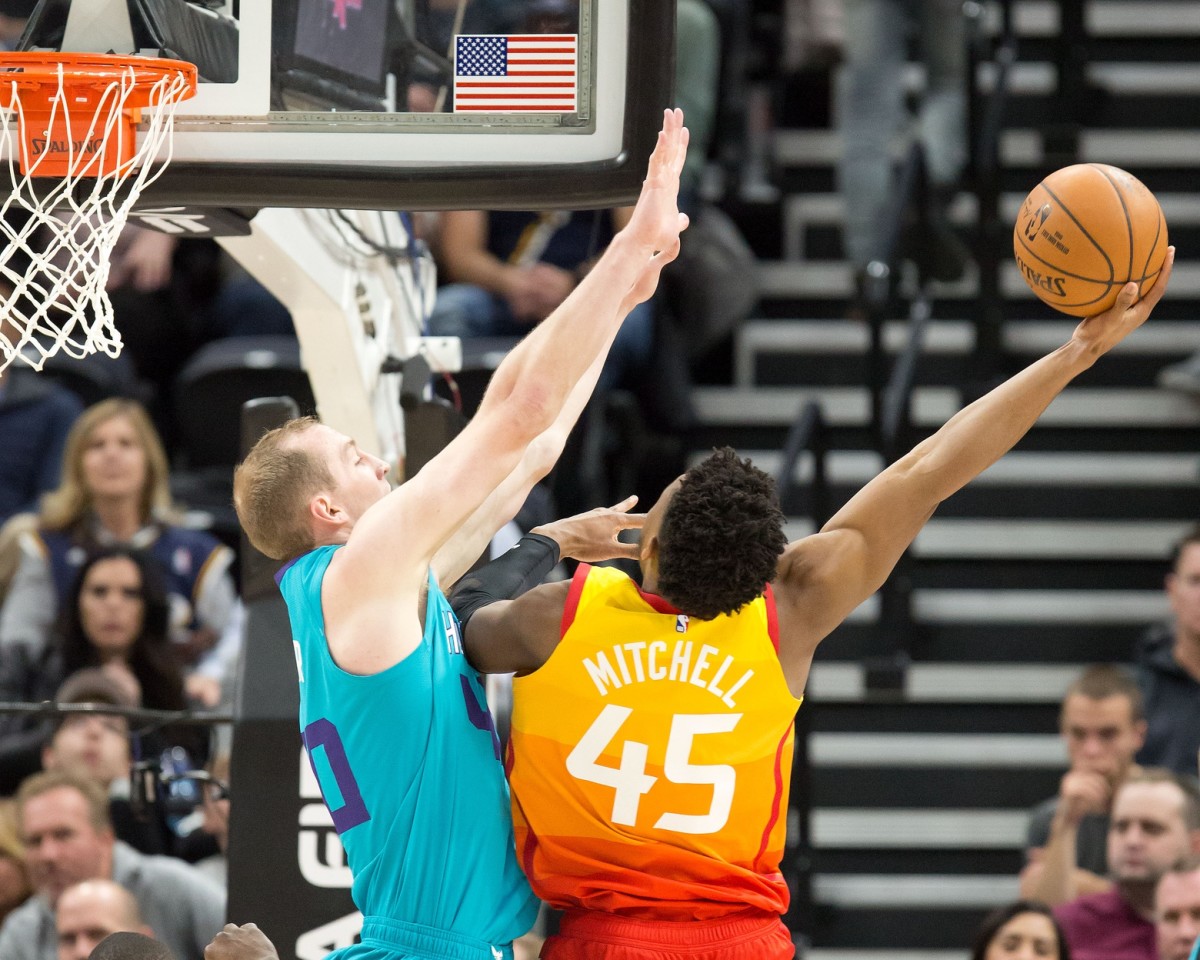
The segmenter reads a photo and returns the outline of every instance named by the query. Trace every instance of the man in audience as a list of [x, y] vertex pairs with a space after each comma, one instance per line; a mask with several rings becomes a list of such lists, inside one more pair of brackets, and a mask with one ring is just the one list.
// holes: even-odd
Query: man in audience
[[1155, 914], [1158, 960], [1188, 960], [1200, 935], [1200, 857], [1191, 856], [1171, 867], [1161, 878], [1156, 889]]
[[1111, 888], [1107, 875], [1106, 849], [1110, 810], [1115, 789], [1128, 773], [1146, 732], [1141, 695], [1133, 677], [1119, 667], [1104, 664], [1089, 666], [1069, 687], [1060, 710], [1060, 728], [1071, 766], [1062, 779], [1058, 795], [1036, 806], [1030, 814], [1027, 843], [1028, 863], [1021, 876], [1021, 896], [1057, 906], [1082, 894], [1101, 892]]
[[57, 944], [54, 911], [65, 889], [84, 880], [111, 879], [130, 891], [136, 899], [143, 918], [180, 960], [202, 960], [204, 948], [223, 924], [224, 893], [183, 861], [168, 857], [146, 856], [114, 838], [105, 793], [93, 780], [65, 770], [41, 773], [24, 782], [17, 794], [19, 820], [31, 879], [36, 895], [7, 918], [0, 930], [0, 956], [6, 960], [57, 960]]
[[[153, 810], [148, 818], [135, 813], [130, 802], [130, 779], [131, 757], [128, 722], [125, 717], [113, 714], [86, 713], [69, 715], [61, 719], [41, 752], [41, 765], [44, 770], [72, 769], [96, 782], [109, 797], [109, 813], [116, 838], [146, 854], [163, 854], [173, 852], [174, 839], [162, 816]], [[87, 704], [131, 708], [139, 706], [137, 694], [103, 668], [85, 668], [69, 676], [57, 691], [56, 702], [61, 705]]]
[[112, 880], [88, 880], [67, 888], [60, 895], [55, 914], [58, 942], [58, 960], [87, 960], [96, 946], [110, 934], [118, 932], [134, 932], [152, 936], [154, 932], [143, 922], [136, 900], [130, 892]]
[[[74, 765], [102, 784], [106, 790], [115, 779], [128, 778], [130, 763], [127, 721], [121, 716], [96, 714], [75, 714], [37, 722], [21, 729], [12, 724], [0, 738], [0, 793], [11, 796], [25, 778], [43, 769]], [[54, 701], [60, 705], [100, 705], [128, 708], [139, 706], [138, 693], [129, 689], [109, 669], [83, 668], [65, 679], [55, 692]], [[0, 671], [7, 662], [0, 655]], [[38, 697], [22, 697], [35, 703]]]
[[1197, 756], [1200, 749], [1200, 525], [1187, 533], [1173, 548], [1170, 571], [1165, 578], [1165, 587], [1173, 615], [1172, 621], [1151, 628], [1140, 641], [1136, 656], [1137, 675], [1145, 700], [1148, 728], [1145, 744], [1137, 758], [1140, 763], [1158, 765], [1192, 776], [1197, 775]]
[[1160, 768], [1148, 768], [1132, 774], [1118, 789], [1112, 808], [1107, 853], [1113, 887], [1109, 891], [1082, 895], [1055, 909], [1055, 915], [1062, 926], [1074, 960], [1155, 960], [1154, 896], [1159, 879], [1176, 862], [1200, 850], [1200, 791], [1195, 782]]
[[90, 956], [89, 960], [176, 960], [170, 950], [162, 943], [141, 933], [119, 932], [110, 935], [100, 942]]

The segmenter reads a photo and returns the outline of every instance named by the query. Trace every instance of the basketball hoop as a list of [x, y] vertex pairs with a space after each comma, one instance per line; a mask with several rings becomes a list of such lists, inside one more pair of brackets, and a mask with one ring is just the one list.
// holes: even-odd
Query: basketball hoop
[[[173, 123], [177, 104], [196, 93], [196, 66], [182, 61], [104, 54], [48, 52], [0, 53], [0, 134], [4, 139], [11, 192], [0, 208], [0, 372], [17, 358], [40, 371], [45, 359], [61, 350], [75, 359], [101, 351], [115, 358], [122, 348], [106, 289], [113, 248], [142, 190], [157, 178], [170, 160]], [[136, 132], [145, 108], [145, 126], [139, 143]]]

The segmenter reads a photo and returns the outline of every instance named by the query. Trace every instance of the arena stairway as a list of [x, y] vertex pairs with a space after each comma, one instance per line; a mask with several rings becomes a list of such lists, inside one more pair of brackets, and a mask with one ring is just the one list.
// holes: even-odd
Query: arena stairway
[[[825, 960], [961, 960], [985, 911], [1015, 896], [1027, 808], [1055, 791], [1066, 758], [1055, 732], [1058, 700], [1080, 665], [1099, 660], [1127, 661], [1140, 630], [1167, 613], [1161, 583], [1169, 544], [1200, 518], [1200, 400], [1156, 389], [1156, 371], [1200, 349], [1200, 138], [1196, 131], [1200, 0], [1091, 0], [1085, 4], [1091, 95], [1078, 158], [1112, 163], [1136, 173], [1160, 197], [1179, 256], [1171, 289], [1151, 322], [1064, 392], [1015, 451], [944, 505], [914, 544], [911, 577], [915, 633], [910, 667], [899, 690], [876, 692], [869, 682], [869, 664], [892, 649], [878, 625], [878, 597], [865, 604], [822, 645], [809, 688], [814, 896], [810, 957]], [[884, 465], [870, 445], [865, 326], [845, 318], [853, 280], [840, 246], [841, 202], [834, 190], [833, 165], [841, 145], [832, 130], [783, 128], [775, 136], [774, 157], [784, 196], [777, 208], [742, 206], [735, 213], [762, 260], [763, 299], [759, 312], [735, 334], [730, 380], [696, 390], [703, 429], [696, 456], [713, 443], [730, 443], [768, 470], [776, 469], [783, 439], [804, 398], [818, 398], [831, 428], [830, 482], [836, 507]], [[1013, 6], [1020, 45], [1002, 148], [1002, 217], [1010, 223], [1024, 194], [1063, 161], [1044, 136], [1058, 112], [1054, 63], [1059, 10], [1054, 2], [1019, 0]], [[913, 398], [914, 442], [935, 429], [965, 402], [975, 336], [970, 316], [978, 278], [972, 271], [961, 282], [933, 286], [933, 316]], [[1036, 302], [1004, 249], [1002, 281], [1005, 372], [1011, 372], [1067, 339], [1074, 323]], [[784, 505], [793, 536], [813, 529], [804, 484]], [[965, 190], [951, 207], [954, 221], [966, 235], [974, 226], [978, 204]], [[893, 354], [906, 340], [905, 323], [888, 323], [885, 340]], [[908, 84], [918, 91], [922, 72], [913, 65]], [[801, 458], [799, 478], [811, 475], [811, 461]]]

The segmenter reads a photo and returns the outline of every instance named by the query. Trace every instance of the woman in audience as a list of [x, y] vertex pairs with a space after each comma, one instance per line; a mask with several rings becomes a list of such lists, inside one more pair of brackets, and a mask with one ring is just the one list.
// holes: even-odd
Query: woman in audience
[[1, 801], [0, 806], [0, 922], [30, 896], [32, 891], [24, 861], [24, 853], [18, 832], [14, 801]]
[[1070, 960], [1069, 948], [1062, 931], [1050, 908], [1038, 901], [1018, 900], [993, 912], [985, 918], [976, 936], [971, 960], [1063, 960]]
[[[0, 649], [0, 700], [34, 702], [53, 699], [64, 678], [86, 667], [98, 667], [136, 694], [135, 700], [144, 708], [175, 711], [188, 707], [180, 665], [172, 650], [167, 631], [169, 604], [157, 566], [146, 554], [123, 546], [112, 546], [97, 551], [83, 565], [51, 643], [37, 656], [30, 656], [27, 647], [13, 647]], [[20, 716], [3, 720], [6, 735], [0, 742], [0, 757], [15, 743], [25, 740], [37, 722]], [[164, 732], [163, 740], [184, 746], [194, 757], [205, 752], [203, 741], [190, 730]]]
[[74, 583], [51, 642], [33, 657], [25, 647], [5, 648], [0, 676], [0, 700], [32, 702], [51, 700], [66, 677], [85, 667], [98, 667], [136, 696], [143, 708], [179, 711], [187, 707], [182, 672], [168, 636], [169, 601], [156, 563], [146, 553], [124, 546], [103, 547], [87, 558]]
[[146, 413], [138, 403], [125, 399], [108, 399], [89, 408], [77, 420], [68, 437], [60, 487], [44, 496], [36, 530], [21, 537], [21, 557], [0, 616], [0, 647], [24, 644], [35, 656], [45, 648], [55, 617], [87, 555], [106, 545], [125, 544], [148, 551], [162, 572], [171, 601], [170, 635], [177, 655], [186, 667], [188, 693], [205, 706], [220, 702], [222, 682], [231, 674], [240, 644], [238, 602], [229, 569], [234, 553], [208, 533], [181, 526], [170, 499], [166, 453]]

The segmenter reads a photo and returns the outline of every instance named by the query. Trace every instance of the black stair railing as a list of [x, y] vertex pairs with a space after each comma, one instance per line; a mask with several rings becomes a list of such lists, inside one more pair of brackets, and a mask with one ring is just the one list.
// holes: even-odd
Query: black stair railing
[[[981, 393], [1003, 376], [1003, 318], [999, 271], [1007, 258], [1011, 225], [1003, 219], [1000, 208], [1002, 181], [1001, 135], [1008, 105], [1012, 70], [1018, 58], [1018, 48], [1010, 0], [1002, 0], [999, 6], [1000, 22], [996, 35], [989, 28], [984, 7], [973, 0], [968, 0], [963, 9], [968, 23], [969, 80], [968, 87], [968, 178], [978, 199], [974, 251], [979, 274], [979, 285], [974, 310], [975, 343], [969, 376], [976, 384], [968, 392]], [[985, 92], [975, 80], [981, 65], [992, 64], [993, 83]]]
[[[809, 743], [811, 732], [811, 709], [801, 708], [796, 715], [788, 820], [787, 846], [782, 866], [791, 894], [791, 901], [785, 922], [797, 946], [797, 957], [803, 956], [807, 945], [806, 934], [813, 929], [814, 911], [811, 840], [811, 805], [812, 789]], [[829, 450], [829, 430], [820, 404], [815, 400], [807, 400], [801, 407], [789, 430], [783, 449], [783, 456], [775, 477], [777, 491], [781, 504], [787, 502], [795, 491], [800, 460], [806, 453], [811, 455], [812, 473], [809, 485], [809, 511], [815, 529], [820, 529], [830, 516], [826, 461]]]

